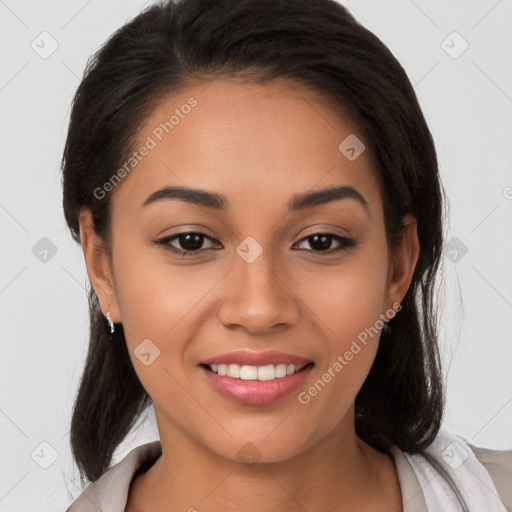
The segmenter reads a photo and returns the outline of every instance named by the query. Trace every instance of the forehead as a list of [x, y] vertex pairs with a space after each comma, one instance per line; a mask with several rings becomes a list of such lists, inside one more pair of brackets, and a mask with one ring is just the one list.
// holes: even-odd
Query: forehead
[[[228, 197], [230, 208], [248, 208], [252, 203], [285, 204], [295, 194], [331, 186], [352, 186], [362, 193], [372, 207], [380, 210], [380, 192], [369, 146], [358, 126], [328, 106], [322, 97], [302, 87], [280, 80], [259, 84], [217, 79], [209, 82], [199, 82], [166, 97], [151, 114], [139, 132], [135, 148], [136, 160], [125, 166], [127, 171], [114, 191], [114, 203], [123, 204], [123, 208], [138, 209], [149, 194], [164, 186], [175, 185], [212, 191]], [[347, 158], [355, 153], [345, 153], [354, 146], [357, 158]]]

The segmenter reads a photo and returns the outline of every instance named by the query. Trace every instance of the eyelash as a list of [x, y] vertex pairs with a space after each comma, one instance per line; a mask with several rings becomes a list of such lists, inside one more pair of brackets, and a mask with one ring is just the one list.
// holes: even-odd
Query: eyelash
[[[180, 250], [170, 245], [170, 242], [182, 236], [191, 235], [198, 235], [210, 240], [211, 241], [216, 241], [216, 240], [201, 232], [191, 231], [189, 232], [184, 232], [173, 235], [154, 241], [157, 246], [161, 247], [165, 250], [182, 256], [194, 256], [200, 253], [210, 253], [217, 250], [212, 248], [208, 249], [201, 249], [193, 251]], [[301, 239], [298, 243], [318, 235], [326, 236], [332, 238], [340, 243], [340, 247], [333, 250], [321, 251], [308, 250], [309, 252], [313, 252], [319, 254], [331, 254], [346, 250], [355, 246], [356, 242], [352, 239], [329, 233], [322, 232], [318, 232], [309, 235]]]

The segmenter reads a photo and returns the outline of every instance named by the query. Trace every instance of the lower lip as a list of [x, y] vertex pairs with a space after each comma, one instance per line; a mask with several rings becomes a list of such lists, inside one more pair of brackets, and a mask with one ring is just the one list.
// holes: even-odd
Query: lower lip
[[297, 373], [288, 376], [267, 381], [249, 380], [238, 379], [220, 375], [203, 367], [199, 367], [207, 379], [221, 394], [230, 399], [241, 404], [260, 405], [270, 404], [279, 400], [291, 393], [302, 384], [314, 366], [310, 365]]

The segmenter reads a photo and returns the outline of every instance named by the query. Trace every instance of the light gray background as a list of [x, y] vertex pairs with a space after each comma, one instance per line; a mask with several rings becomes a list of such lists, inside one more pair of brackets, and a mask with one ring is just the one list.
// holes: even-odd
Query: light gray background
[[[33, 1], [0, 0], [0, 35], [2, 54], [0, 65], [1, 153], [0, 219], [2, 247], [0, 254], [0, 323], [1, 327], [0, 414], [1, 451], [0, 468], [0, 512], [64, 510], [80, 490], [68, 442], [71, 409], [87, 346], [88, 321], [85, 285], [87, 278], [81, 248], [72, 241], [65, 224], [61, 206], [60, 160], [66, 133], [70, 103], [89, 55], [146, 3], [141, 1]], [[443, 180], [450, 200], [451, 210], [447, 240], [457, 237], [459, 251], [444, 259], [445, 311], [442, 327], [442, 346], [448, 390], [446, 425], [476, 443], [493, 448], [512, 448], [512, 43], [512, 1], [352, 0], [343, 2], [361, 23], [378, 35], [402, 63], [414, 85], [437, 146]], [[115, 455], [115, 463], [135, 446], [159, 438], [151, 413], [138, 432], [130, 436]], [[31, 250], [45, 236], [58, 250], [43, 263]], [[47, 31], [59, 46], [53, 54], [43, 59], [30, 45], [38, 45], [40, 52], [51, 50], [52, 40], [42, 32]], [[451, 32], [457, 31], [470, 46], [455, 59], [465, 43]]]

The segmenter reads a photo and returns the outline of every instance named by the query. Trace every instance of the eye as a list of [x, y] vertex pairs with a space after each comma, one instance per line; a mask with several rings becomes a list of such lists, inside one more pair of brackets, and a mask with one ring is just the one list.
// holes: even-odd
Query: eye
[[[201, 253], [209, 253], [218, 249], [210, 248], [204, 249], [202, 247], [205, 240], [219, 242], [202, 232], [183, 232], [177, 234], [165, 237], [154, 242], [158, 246], [162, 247], [166, 250], [184, 256], [192, 256]], [[310, 252], [325, 253], [334, 253], [356, 246], [355, 240], [329, 233], [315, 233], [302, 239], [298, 244], [308, 242], [311, 248]], [[337, 241], [339, 247], [329, 250], [333, 241]], [[172, 242], [177, 243], [180, 247], [176, 247]]]
[[[185, 256], [191, 255], [192, 256], [201, 252], [209, 253], [216, 249], [211, 248], [207, 249], [202, 249], [202, 246], [205, 239], [212, 241], [215, 240], [204, 233], [198, 232], [184, 232], [166, 237], [155, 241], [154, 243], [162, 247], [166, 250]], [[182, 248], [176, 247], [170, 243], [176, 241], [177, 241]]]
[[[355, 240], [328, 233], [315, 233], [302, 239], [299, 244], [307, 241], [314, 252], [324, 252], [331, 253], [341, 251], [355, 246]], [[339, 245], [338, 247], [332, 250], [328, 250], [330, 247], [333, 240], [337, 241]]]

